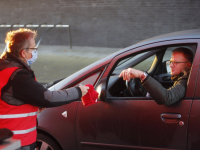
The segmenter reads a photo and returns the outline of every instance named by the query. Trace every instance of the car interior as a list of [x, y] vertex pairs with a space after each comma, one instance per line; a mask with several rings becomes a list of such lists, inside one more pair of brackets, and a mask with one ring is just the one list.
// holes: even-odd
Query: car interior
[[184, 47], [189, 49], [195, 54], [196, 49], [196, 45], [192, 44], [186, 44], [184, 45], [178, 45], [168, 46], [151, 49], [146, 50], [141, 53], [135, 53], [132, 55], [127, 56], [117, 61], [112, 70], [113, 70], [108, 79], [107, 92], [107, 98], [127, 97], [148, 97], [147, 93], [138, 78], [132, 79], [129, 81], [125, 81], [121, 78], [118, 77], [122, 70], [129, 68], [132, 68], [140, 70], [145, 71], [152, 77], [160, 83], [163, 87], [168, 88], [172, 86], [173, 85], [173, 81], [171, 80], [170, 69], [169, 65], [167, 65], [166, 61], [171, 59], [171, 55], [173, 50], [179, 47]]

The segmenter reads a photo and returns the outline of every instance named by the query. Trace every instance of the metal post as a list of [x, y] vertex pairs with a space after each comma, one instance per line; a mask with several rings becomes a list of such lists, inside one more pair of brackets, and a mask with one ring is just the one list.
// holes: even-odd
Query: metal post
[[71, 30], [69, 25], [68, 29], [69, 39], [70, 45], [70, 49], [72, 49], [72, 45], [71, 34]]
[[11, 32], [13, 28], [13, 24], [11, 24], [11, 30], [10, 28]]

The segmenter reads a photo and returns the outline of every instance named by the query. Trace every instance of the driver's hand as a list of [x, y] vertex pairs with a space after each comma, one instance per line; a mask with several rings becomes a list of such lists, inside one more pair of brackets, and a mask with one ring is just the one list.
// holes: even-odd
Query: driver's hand
[[144, 73], [145, 72], [135, 69], [131, 68], [127, 68], [129, 69], [124, 70], [120, 73], [119, 77], [123, 77], [123, 80], [127, 80], [128, 81], [132, 78], [141, 78], [141, 77]]

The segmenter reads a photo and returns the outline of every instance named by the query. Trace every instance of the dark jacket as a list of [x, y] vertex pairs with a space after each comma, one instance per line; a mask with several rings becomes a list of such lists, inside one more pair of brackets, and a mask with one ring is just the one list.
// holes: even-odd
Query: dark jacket
[[25, 63], [22, 60], [15, 56], [9, 53], [7, 53], [3, 59], [0, 59], [0, 71], [6, 68], [11, 67], [19, 67], [11, 76], [7, 84], [2, 88], [1, 95], [2, 100], [9, 104], [14, 105], [18, 105], [29, 104], [40, 107], [53, 107], [63, 105], [80, 99], [82, 95], [81, 91], [79, 87], [75, 87], [58, 91], [50, 91], [44, 87], [36, 81], [35, 80], [35, 76], [33, 70]]
[[149, 76], [145, 82], [144, 81], [143, 86], [150, 95], [156, 102], [158, 104], [163, 104], [168, 105], [172, 104], [176, 102], [185, 96], [185, 94], [187, 86], [187, 81], [188, 77], [189, 76], [185, 75], [180, 77], [174, 82], [173, 86], [168, 89], [164, 88], [160, 83], [151, 77]]

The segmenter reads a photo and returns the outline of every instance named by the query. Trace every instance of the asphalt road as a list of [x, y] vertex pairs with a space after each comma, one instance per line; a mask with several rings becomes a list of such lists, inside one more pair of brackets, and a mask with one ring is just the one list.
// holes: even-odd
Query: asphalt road
[[[119, 48], [111, 48], [91, 47], [83, 47], [73, 46], [71, 50], [69, 46], [68, 46], [44, 45], [40, 45], [38, 51], [38, 58], [35, 63], [32, 64], [31, 67], [34, 71], [38, 82], [43, 83], [48, 83], [68, 76], [83, 68], [92, 63], [105, 57], [110, 54], [119, 50], [121, 49]], [[0, 44], [1, 52], [3, 52], [5, 45], [6, 44]]]

